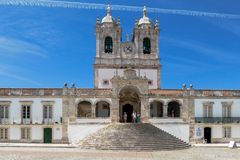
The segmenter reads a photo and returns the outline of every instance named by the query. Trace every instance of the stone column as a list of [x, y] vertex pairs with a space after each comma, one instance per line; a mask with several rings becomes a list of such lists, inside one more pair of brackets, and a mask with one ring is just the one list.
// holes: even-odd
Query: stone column
[[195, 109], [194, 98], [193, 96], [189, 96], [187, 99], [187, 103], [185, 104], [188, 109], [188, 123], [190, 124], [189, 127], [189, 142], [191, 143], [195, 143], [196, 141], [194, 137], [195, 137]]
[[76, 110], [75, 97], [73, 96], [69, 96], [68, 100], [69, 99], [68, 114], [70, 123], [71, 122], [75, 122], [76, 120]]
[[169, 116], [167, 115], [168, 113], [168, 108], [167, 104], [164, 104], [163, 107], [163, 117], [166, 118]]
[[114, 122], [119, 122], [120, 119], [119, 114], [119, 98], [113, 98], [112, 101], [112, 105], [110, 107], [110, 114], [111, 120], [114, 124]]
[[92, 104], [91, 107], [91, 118], [95, 118], [96, 116], [96, 104]]
[[67, 95], [66, 94], [63, 98], [63, 102], [62, 103], [63, 107], [62, 120], [62, 143], [68, 143], [68, 131], [69, 115], [69, 109], [68, 111], [69, 105], [69, 100]]
[[143, 123], [148, 122], [149, 118], [149, 110], [150, 106], [149, 108], [149, 102], [148, 98], [144, 97], [140, 97], [141, 99], [141, 118]]

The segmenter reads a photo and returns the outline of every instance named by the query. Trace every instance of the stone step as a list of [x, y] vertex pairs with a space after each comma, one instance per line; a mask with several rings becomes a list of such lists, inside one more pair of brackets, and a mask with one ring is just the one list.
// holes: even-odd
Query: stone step
[[80, 147], [86, 149], [111, 150], [167, 150], [180, 149], [189, 148], [190, 145], [177, 138], [158, 128], [150, 124], [112, 124], [107, 127], [102, 129], [86, 138], [79, 143]]

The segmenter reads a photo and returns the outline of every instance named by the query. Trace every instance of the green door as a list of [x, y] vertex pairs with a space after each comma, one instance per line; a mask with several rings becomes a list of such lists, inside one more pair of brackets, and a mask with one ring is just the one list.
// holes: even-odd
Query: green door
[[44, 128], [44, 143], [52, 143], [52, 128]]

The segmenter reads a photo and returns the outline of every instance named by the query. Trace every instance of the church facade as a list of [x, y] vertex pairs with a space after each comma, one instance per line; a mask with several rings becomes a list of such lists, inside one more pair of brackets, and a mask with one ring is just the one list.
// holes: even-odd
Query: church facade
[[[182, 89], [161, 89], [161, 70], [160, 53], [159, 49], [160, 31], [157, 19], [154, 24], [147, 15], [147, 10], [145, 6], [143, 12], [143, 18], [135, 20], [133, 35], [132, 39], [122, 43], [122, 31], [120, 18], [114, 19], [111, 14], [111, 9], [108, 5], [107, 14], [101, 21], [97, 17], [96, 26], [96, 54], [94, 66], [94, 89], [86, 89], [76, 88], [73, 83], [70, 87], [65, 83], [63, 88], [41, 88], [37, 89], [29, 88], [0, 88], [0, 142], [23, 142], [46, 143], [77, 143], [90, 134], [113, 123], [132, 122], [132, 113], [135, 112], [141, 116], [142, 123], [150, 123], [159, 128], [179, 138], [188, 143], [202, 143], [203, 139], [207, 143], [213, 143], [228, 142], [232, 139], [240, 143], [240, 90], [206, 90], [194, 89], [192, 85], [189, 86], [183, 85]], [[124, 114], [128, 115], [124, 121]]]

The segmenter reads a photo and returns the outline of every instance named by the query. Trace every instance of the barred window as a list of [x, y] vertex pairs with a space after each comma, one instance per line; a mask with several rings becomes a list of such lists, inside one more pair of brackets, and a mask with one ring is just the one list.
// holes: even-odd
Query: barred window
[[0, 106], [0, 119], [8, 119], [9, 117], [9, 106], [1, 105]]
[[30, 111], [30, 106], [28, 105], [23, 105], [22, 108], [22, 118], [25, 119], [30, 119], [31, 111], [30, 113], [31, 109]]
[[231, 138], [231, 127], [224, 127], [223, 130], [223, 137], [226, 138]]
[[21, 139], [25, 140], [29, 140], [30, 138], [30, 133], [31, 129], [29, 128], [21, 128]]
[[44, 105], [43, 108], [43, 118], [46, 119], [52, 119], [53, 117], [53, 106], [51, 105]]
[[8, 128], [0, 128], [0, 140], [4, 140], [8, 139]]

